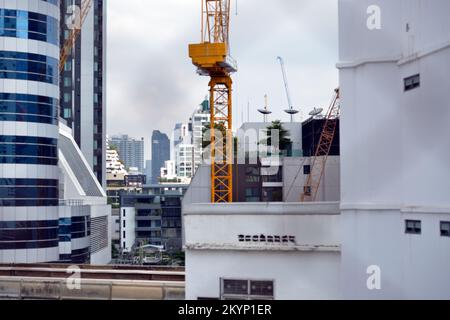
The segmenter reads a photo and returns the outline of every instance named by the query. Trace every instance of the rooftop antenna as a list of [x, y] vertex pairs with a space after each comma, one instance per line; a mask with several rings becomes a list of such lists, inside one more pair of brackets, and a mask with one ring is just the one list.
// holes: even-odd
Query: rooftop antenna
[[285, 66], [283, 58], [279, 56], [277, 59], [280, 63], [282, 71], [283, 78], [286, 92], [287, 99], [288, 101], [289, 109], [285, 110], [285, 113], [289, 114], [291, 123], [294, 122], [294, 115], [298, 114], [300, 112], [299, 111], [294, 109], [292, 102], [289, 88], [288, 83]]
[[264, 123], [267, 123], [268, 118], [268, 114], [269, 115], [273, 113], [268, 109], [268, 97], [266, 93], [265, 98], [265, 105], [264, 109], [259, 109], [258, 112], [262, 114], [263, 114], [264, 118]]

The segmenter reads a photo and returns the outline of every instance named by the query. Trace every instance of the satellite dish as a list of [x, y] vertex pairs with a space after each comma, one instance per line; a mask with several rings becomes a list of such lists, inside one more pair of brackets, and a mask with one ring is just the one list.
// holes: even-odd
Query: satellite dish
[[294, 115], [299, 113], [299, 111], [294, 109], [287, 109], [289, 110], [285, 110], [285, 114], [286, 113], [290, 115]]
[[268, 110], [264, 109], [258, 109], [258, 113], [259, 112], [264, 115], [268, 115], [272, 114], [272, 112]]
[[308, 114], [313, 117], [319, 116], [323, 111], [323, 108], [313, 108], [315, 109]]

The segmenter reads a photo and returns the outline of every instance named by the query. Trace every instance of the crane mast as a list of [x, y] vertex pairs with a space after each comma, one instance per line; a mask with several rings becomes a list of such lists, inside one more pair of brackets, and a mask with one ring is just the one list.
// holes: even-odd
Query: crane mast
[[232, 83], [231, 74], [237, 71], [236, 63], [229, 54], [230, 12], [230, 0], [202, 0], [202, 20], [201, 43], [189, 45], [189, 55], [201, 76], [209, 76], [210, 106], [211, 114], [210, 137], [211, 185], [211, 203], [225, 203], [233, 201], [233, 189], [232, 166], [233, 160], [232, 115]]
[[339, 89], [335, 89], [335, 94], [326, 115], [324, 124], [314, 157], [311, 159], [310, 173], [304, 186], [304, 189], [301, 195], [301, 202], [312, 202], [316, 201], [318, 192], [325, 170], [326, 165], [334, 139], [340, 114], [340, 93]]

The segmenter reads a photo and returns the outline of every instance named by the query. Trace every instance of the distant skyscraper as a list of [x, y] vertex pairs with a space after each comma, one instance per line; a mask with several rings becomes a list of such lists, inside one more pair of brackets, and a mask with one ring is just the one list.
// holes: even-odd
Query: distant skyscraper
[[59, 61], [59, 8], [56, 1], [27, 0], [29, 1], [0, 1], [0, 179], [0, 263], [30, 263], [59, 261], [59, 214], [58, 210], [59, 198], [58, 140], [59, 134], [57, 113], [59, 101], [58, 71]]
[[[93, 0], [92, 6], [83, 25], [81, 33], [75, 45], [74, 52], [68, 58], [60, 79], [60, 116], [67, 121], [68, 126], [72, 128], [75, 140], [79, 146], [102, 186], [106, 188], [106, 76], [106, 1], [100, 0]], [[81, 0], [60, 0], [61, 14], [61, 27], [60, 42], [61, 46], [70, 34], [66, 22], [74, 10], [70, 7], [74, 5], [80, 6]]]
[[150, 183], [152, 183], [152, 160], [147, 160], [145, 163], [145, 172], [144, 172], [147, 178], [147, 182]]
[[155, 184], [159, 182], [158, 180], [161, 174], [161, 168], [164, 167], [166, 161], [170, 160], [170, 141], [167, 135], [162, 133], [159, 131], [153, 131], [152, 138], [152, 183]]
[[144, 137], [139, 140], [131, 138], [127, 135], [123, 135], [121, 136], [114, 136], [109, 140], [110, 145], [116, 147], [119, 154], [120, 159], [124, 164], [128, 168], [137, 168], [140, 173], [144, 173]]

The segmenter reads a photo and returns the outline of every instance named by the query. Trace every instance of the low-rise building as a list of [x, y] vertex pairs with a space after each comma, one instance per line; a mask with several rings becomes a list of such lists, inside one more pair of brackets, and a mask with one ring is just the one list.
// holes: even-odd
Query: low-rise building
[[181, 203], [184, 193], [188, 186], [176, 184], [174, 185], [148, 185], [143, 188], [143, 192], [139, 194], [135, 193], [123, 193], [121, 196], [120, 219], [120, 242], [122, 251], [126, 253], [131, 253], [138, 247], [148, 244], [156, 246], [163, 246], [167, 252], [180, 252], [182, 248], [182, 234]]

